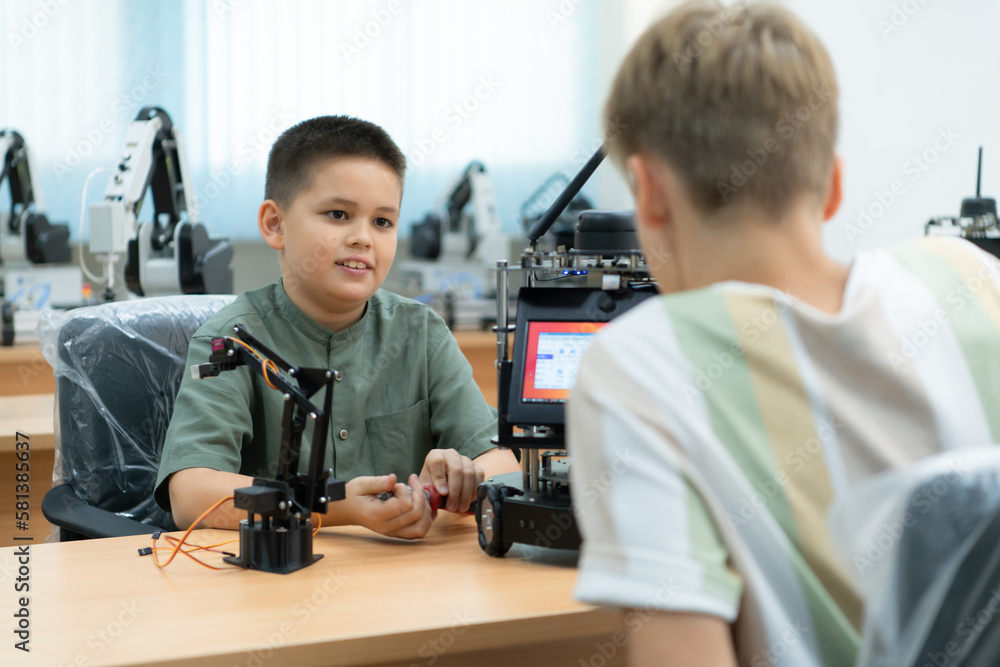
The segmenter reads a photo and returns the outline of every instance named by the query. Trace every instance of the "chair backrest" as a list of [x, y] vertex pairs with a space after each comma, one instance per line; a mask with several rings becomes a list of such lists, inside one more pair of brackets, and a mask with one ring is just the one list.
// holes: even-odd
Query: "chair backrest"
[[151, 525], [175, 530], [172, 518], [155, 504], [153, 490], [164, 440], [180, 381], [185, 372], [187, 351], [192, 335], [206, 320], [236, 297], [187, 295], [118, 302], [72, 310], [39, 327], [41, 343], [56, 376], [56, 470], [79, 498], [90, 505]]
[[858, 585], [864, 593], [865, 616], [857, 666], [994, 666], [1000, 653], [1000, 599], [1000, 448], [993, 446], [952, 451], [874, 480], [831, 511], [831, 529], [834, 539], [858, 579]]

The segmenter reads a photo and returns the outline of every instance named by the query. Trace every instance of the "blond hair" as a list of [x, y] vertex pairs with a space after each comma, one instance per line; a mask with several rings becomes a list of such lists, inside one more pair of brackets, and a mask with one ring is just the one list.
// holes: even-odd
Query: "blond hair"
[[792, 199], [808, 192], [822, 198], [828, 186], [838, 129], [838, 90], [832, 62], [818, 38], [787, 10], [773, 5], [738, 3], [728, 9], [716, 1], [687, 2], [652, 25], [635, 43], [616, 74], [605, 109], [606, 140], [607, 152], [620, 166], [629, 154], [651, 152], [672, 166], [685, 182], [696, 205], [709, 216], [730, 204], [750, 202], [778, 216]]

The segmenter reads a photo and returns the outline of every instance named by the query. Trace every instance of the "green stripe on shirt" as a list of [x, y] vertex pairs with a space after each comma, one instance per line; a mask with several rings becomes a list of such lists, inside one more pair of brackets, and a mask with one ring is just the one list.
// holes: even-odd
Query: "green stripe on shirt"
[[[682, 351], [697, 373], [695, 389], [703, 395], [708, 408], [712, 429], [750, 482], [769, 479], [778, 468], [757, 402], [752, 378], [739, 342], [741, 338], [732, 321], [723, 292], [711, 289], [674, 294], [663, 300]], [[767, 508], [789, 534], [795, 534], [794, 515], [784, 493], [761, 494]], [[752, 521], [757, 514], [750, 498], [744, 504], [747, 508], [735, 519]], [[745, 333], [752, 331], [755, 325], [748, 321]]]
[[[979, 395], [993, 440], [1000, 440], [1000, 412], [992, 408], [1000, 402], [1000, 377], [995, 374], [991, 365], [980, 363], [983, 358], [1000, 359], [1000, 339], [993, 319], [980, 299], [982, 290], [972, 290], [976, 283], [969, 284], [981, 264], [973, 254], [969, 253], [968, 272], [965, 276], [957, 270], [955, 265], [926, 245], [912, 243], [890, 249], [896, 260], [923, 282], [934, 297], [954, 332]], [[919, 322], [914, 322], [914, 332], [919, 331]]]
[[[832, 494], [822, 452], [816, 453], [799, 472], [786, 468], [779, 456], [816, 437], [817, 424], [779, 312], [780, 307], [771, 296], [727, 293], [720, 290], [704, 290], [697, 293], [673, 295], [665, 301], [682, 352], [696, 370], [698, 387], [706, 401], [713, 431], [732, 456], [757, 495], [742, 502], [739, 515], [729, 517], [735, 528], [758, 519], [755, 503], [763, 502], [790, 541], [791, 552], [772, 555], [786, 560], [793, 570], [810, 619], [801, 619], [816, 634], [812, 638], [825, 665], [848, 664], [854, 659], [860, 637], [817, 574], [835, 567], [832, 549], [811, 554], [822, 562], [810, 562], [803, 550], [803, 534], [809, 532], [812, 551], [829, 542], [822, 516]], [[709, 522], [707, 515], [698, 517], [700, 503], [690, 509], [692, 548], [706, 541], [695, 521]], [[788, 493], [792, 491], [803, 496], [798, 518]], [[753, 365], [758, 356], [766, 368]], [[777, 357], [787, 362], [774, 367]], [[762, 414], [765, 405], [771, 414]], [[802, 519], [811, 525], [798, 525]]]

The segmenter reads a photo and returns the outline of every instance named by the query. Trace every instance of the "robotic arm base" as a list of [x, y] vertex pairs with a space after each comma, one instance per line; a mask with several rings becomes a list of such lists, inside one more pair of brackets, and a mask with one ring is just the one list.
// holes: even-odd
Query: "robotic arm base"
[[173, 242], [169, 247], [159, 251], [152, 249], [152, 223], [141, 224], [137, 239], [129, 241], [125, 274], [126, 282], [130, 290], [140, 296], [157, 296], [175, 294], [231, 294], [233, 287], [232, 270], [230, 266], [233, 255], [233, 249], [226, 239], [210, 239], [204, 226], [198, 223], [184, 222], [176, 226]]

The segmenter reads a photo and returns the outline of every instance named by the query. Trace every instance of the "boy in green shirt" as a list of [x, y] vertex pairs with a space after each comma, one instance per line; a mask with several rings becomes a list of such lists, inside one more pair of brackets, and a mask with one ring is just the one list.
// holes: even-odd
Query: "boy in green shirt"
[[[379, 289], [394, 259], [406, 157], [381, 127], [354, 118], [331, 116], [311, 119], [289, 129], [276, 141], [269, 156], [264, 200], [258, 212], [258, 228], [266, 243], [279, 252], [282, 281], [243, 294], [203, 325], [192, 339], [187, 362], [191, 365], [207, 362], [211, 339], [232, 334], [232, 325], [242, 322], [256, 338], [294, 365], [337, 369], [326, 459], [339, 479], [347, 479], [347, 499], [330, 504], [322, 525], [361, 525], [388, 536], [421, 538], [434, 517], [420, 486], [431, 483], [448, 498], [448, 511], [467, 509], [484, 477], [519, 469], [512, 452], [495, 448], [489, 443], [497, 418], [474, 383], [469, 366], [443, 321], [428, 307]], [[218, 499], [252, 483], [253, 476], [275, 476], [281, 433], [282, 397], [249, 368], [243, 367], [207, 380], [182, 380], [160, 464], [154, 497], [185, 528]], [[237, 528], [242, 514], [229, 501], [203, 523], [209, 527]], [[303, 438], [303, 466], [312, 443], [307, 432]], [[376, 496], [385, 491], [393, 496], [384, 502]]]

